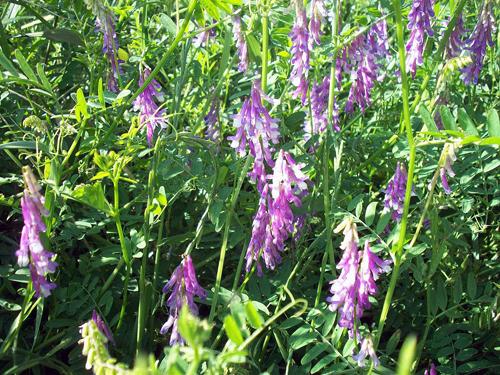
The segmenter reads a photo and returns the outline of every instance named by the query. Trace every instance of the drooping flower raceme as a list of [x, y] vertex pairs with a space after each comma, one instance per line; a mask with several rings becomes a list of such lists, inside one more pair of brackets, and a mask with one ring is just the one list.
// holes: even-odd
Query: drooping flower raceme
[[371, 103], [371, 91], [374, 86], [374, 83], [377, 78], [377, 66], [373, 58], [373, 55], [366, 53], [362, 58], [357, 67], [351, 73], [351, 77], [352, 83], [346, 103], [346, 112], [352, 112], [354, 109], [353, 103], [357, 103], [363, 113]]
[[308, 82], [308, 74], [310, 67], [310, 56], [309, 33], [307, 26], [307, 18], [305, 10], [303, 7], [297, 4], [296, 16], [290, 36], [292, 40], [292, 44], [291, 53], [292, 57], [291, 61], [292, 69], [290, 77], [292, 83], [296, 88], [293, 94], [293, 98], [300, 98], [303, 105], [305, 104], [307, 98]]
[[303, 125], [304, 133], [304, 138], [306, 142], [314, 135], [321, 134], [326, 130], [328, 123], [328, 100], [330, 80], [329, 77], [325, 77], [323, 81], [318, 83], [314, 83], [312, 87], [310, 96], [311, 106], [311, 113], [307, 113], [306, 119]]
[[493, 46], [493, 41], [492, 36], [495, 32], [495, 22], [491, 0], [485, 0], [483, 4], [482, 10], [476, 25], [472, 33], [468, 39], [466, 49], [469, 51], [472, 62], [462, 69], [462, 78], [467, 85], [472, 83], [477, 84], [480, 72], [483, 66], [483, 62], [486, 52], [487, 45]]
[[[152, 144], [154, 132], [156, 127], [159, 126], [163, 128], [166, 127], [165, 110], [160, 108], [155, 101], [155, 98], [161, 101], [163, 98], [160, 85], [154, 78], [145, 89], [134, 101], [134, 110], [139, 111], [140, 126], [146, 126], [148, 144], [151, 146]], [[141, 87], [150, 74], [150, 70], [146, 68], [139, 78], [139, 87]]]
[[47, 229], [41, 216], [47, 216], [48, 212], [44, 206], [44, 198], [40, 192], [41, 188], [29, 166], [23, 167], [23, 175], [26, 187], [21, 201], [21, 205], [24, 224], [21, 234], [20, 246], [16, 253], [19, 266], [24, 267], [29, 266], [30, 273], [36, 296], [48, 297], [51, 293], [52, 289], [56, 288], [56, 284], [52, 283], [47, 280], [47, 274], [56, 272], [57, 264], [53, 260], [54, 254], [46, 250], [39, 235]]
[[408, 16], [408, 24], [407, 26], [410, 31], [410, 36], [406, 46], [407, 57], [406, 58], [406, 69], [411, 73], [412, 77], [415, 77], [417, 66], [423, 65], [423, 52], [425, 44], [425, 36], [433, 37], [433, 31], [431, 27], [431, 18], [434, 17], [433, 0], [414, 0], [412, 7]]
[[365, 310], [370, 307], [369, 296], [374, 295], [377, 291], [375, 282], [381, 272], [387, 272], [389, 269], [389, 261], [383, 261], [372, 252], [367, 241], [365, 244], [365, 248], [361, 256], [359, 253], [358, 246], [359, 241], [356, 224], [348, 216], [335, 230], [336, 233], [343, 231], [344, 238], [340, 246], [343, 251], [342, 257], [337, 266], [341, 271], [337, 279], [331, 282], [331, 296], [327, 298], [329, 305], [329, 309], [333, 311], [339, 311], [339, 326], [347, 328], [351, 337], [359, 333], [354, 331], [354, 322], [362, 317]]
[[455, 147], [453, 143], [447, 143], [443, 152], [442, 160], [440, 170], [440, 176], [442, 184], [443, 189], [446, 194], [451, 194], [452, 190], [450, 188], [448, 183], [447, 176], [454, 177], [455, 173], [452, 168], [452, 166], [457, 159], [455, 152]]
[[252, 235], [246, 255], [246, 272], [250, 270], [253, 262], [256, 262], [257, 270], [261, 275], [260, 256], [264, 259], [265, 266], [269, 269], [274, 269], [281, 261], [281, 253], [285, 247], [285, 242], [295, 230], [295, 219], [291, 206], [292, 202], [296, 207], [301, 207], [301, 199], [307, 192], [307, 176], [302, 172], [303, 164], [295, 162], [289, 153], [281, 150], [275, 163], [271, 180], [271, 184], [265, 184], [262, 190], [258, 209], [252, 225]]
[[357, 355], [353, 355], [353, 359], [357, 361], [359, 367], [364, 367], [365, 363], [365, 359], [369, 356], [373, 362], [374, 367], [377, 367], [380, 363], [380, 362], [376, 354], [374, 349], [373, 342], [370, 336], [364, 338], [361, 344], [361, 349]]
[[241, 16], [233, 16], [232, 21], [233, 19], [233, 32], [239, 59], [238, 70], [241, 72], [246, 72], [248, 68], [248, 47], [246, 41], [245, 36], [242, 30], [241, 23]]
[[445, 58], [450, 59], [456, 57], [460, 55], [463, 49], [465, 43], [463, 37], [466, 31], [464, 27], [462, 14], [460, 14], [455, 25], [453, 30], [450, 35], [448, 42], [445, 48]]
[[257, 182], [258, 191], [261, 192], [266, 182], [267, 177], [266, 168], [266, 164], [271, 168], [275, 165], [272, 156], [272, 145], [278, 143], [280, 135], [278, 125], [278, 120], [274, 119], [270, 116], [269, 112], [263, 104], [262, 99], [266, 99], [269, 103], [276, 103], [263, 93], [260, 87], [260, 81], [256, 80], [253, 85], [250, 97], [245, 100], [240, 111], [234, 118], [234, 124], [236, 128], [236, 134], [227, 138], [231, 141], [231, 145], [242, 157], [247, 153], [247, 145], [250, 153], [254, 158], [253, 170], [249, 174], [252, 181]]
[[309, 41], [311, 48], [313, 43], [320, 44], [321, 28], [322, 23], [326, 16], [327, 12], [325, 7], [324, 0], [313, 0], [311, 7], [311, 16], [309, 24], [309, 33], [310, 37]]
[[179, 344], [183, 345], [184, 341], [179, 332], [177, 325], [180, 312], [183, 306], [187, 305], [191, 313], [196, 316], [198, 315], [198, 307], [194, 301], [194, 297], [197, 296], [202, 299], [206, 298], [206, 291], [199, 285], [190, 255], [186, 255], [179, 266], [174, 271], [170, 279], [163, 289], [163, 293], [167, 294], [170, 293], [167, 303], [169, 310], [169, 317], [167, 321], [161, 328], [160, 333], [165, 334], [171, 329], [170, 345]]
[[215, 97], [211, 103], [209, 111], [205, 117], [204, 116], [204, 120], [206, 127], [205, 134], [207, 139], [212, 141], [215, 143], [220, 143], [220, 131], [218, 123], [219, 100]]
[[392, 219], [398, 222], [400, 221], [403, 213], [407, 179], [407, 175], [405, 167], [403, 163], [398, 162], [396, 168], [395, 174], [394, 175], [389, 182], [387, 188], [384, 192], [385, 192], [384, 206], [384, 210], [392, 213]]

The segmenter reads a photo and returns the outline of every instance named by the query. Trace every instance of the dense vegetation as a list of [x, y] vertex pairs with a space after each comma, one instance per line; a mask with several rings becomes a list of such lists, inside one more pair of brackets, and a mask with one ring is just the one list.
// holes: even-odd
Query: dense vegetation
[[498, 1], [433, 0], [393, 1], [284, 0], [5, 0], [0, 5], [0, 373], [71, 374], [91, 370], [98, 374], [147, 373], [184, 374], [306, 374], [313, 373], [437, 374], [498, 373], [499, 172], [500, 160], [499, 82]]

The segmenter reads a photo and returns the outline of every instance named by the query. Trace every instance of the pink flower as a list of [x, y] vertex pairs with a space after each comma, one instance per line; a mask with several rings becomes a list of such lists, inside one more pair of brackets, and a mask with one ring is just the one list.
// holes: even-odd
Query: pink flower
[[309, 32], [307, 26], [307, 18], [305, 10], [301, 7], [297, 6], [296, 18], [290, 36], [292, 40], [291, 58], [292, 69], [290, 77], [291, 82], [296, 88], [293, 94], [294, 98], [300, 97], [303, 106], [305, 104], [307, 96], [308, 84], [307, 78], [310, 67], [309, 59], [310, 55]]

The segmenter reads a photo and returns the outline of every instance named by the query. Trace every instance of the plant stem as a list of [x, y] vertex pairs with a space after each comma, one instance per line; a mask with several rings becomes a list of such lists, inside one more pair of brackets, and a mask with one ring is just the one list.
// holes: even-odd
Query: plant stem
[[227, 213], [222, 244], [221, 246], [219, 262], [217, 271], [213, 297], [209, 316], [208, 320], [210, 324], [213, 321], [216, 310], [219, 292], [221, 284], [222, 275], [227, 247], [229, 232], [232, 216], [242, 184], [250, 166], [252, 159], [249, 155], [247, 158], [237, 181], [236, 180], [232, 195], [230, 205]]
[[267, 83], [268, 61], [268, 40], [269, 36], [268, 23], [268, 17], [267, 10], [265, 10], [262, 19], [262, 56], [261, 54], [262, 62], [262, 68], [261, 87], [263, 92], [265, 93], [267, 89]]
[[415, 163], [416, 149], [410, 119], [409, 96], [409, 88], [406, 70], [406, 61], [402, 17], [401, 13], [400, 0], [392, 0], [393, 5], [396, 27], [397, 40], [398, 44], [399, 58], [402, 86], [403, 112], [403, 117], [409, 150], [409, 164], [406, 188], [403, 214], [400, 225], [398, 242], [395, 247], [394, 256], [395, 254], [394, 267], [386, 296], [379, 320], [378, 329], [374, 344], [375, 351], [378, 346], [389, 310], [399, 274], [403, 248], [405, 241], [412, 187]]

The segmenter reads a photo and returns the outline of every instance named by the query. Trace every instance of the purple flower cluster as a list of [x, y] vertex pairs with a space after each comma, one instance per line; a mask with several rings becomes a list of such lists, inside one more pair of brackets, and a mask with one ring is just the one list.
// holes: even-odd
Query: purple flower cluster
[[462, 14], [460, 14], [458, 18], [455, 26], [453, 30], [450, 35], [448, 42], [445, 48], [445, 58], [450, 59], [456, 57], [460, 55], [465, 43], [463, 39], [463, 35], [464, 35], [466, 31], [464, 27]]
[[313, 0], [311, 7], [311, 16], [309, 24], [310, 41], [310, 47], [312, 48], [313, 43], [320, 44], [321, 28], [322, 23], [327, 14], [326, 8], [325, 7], [324, 0]]
[[409, 21], [407, 26], [410, 31], [410, 37], [406, 45], [406, 50], [407, 54], [406, 61], [406, 69], [415, 77], [417, 66], [423, 65], [423, 52], [425, 44], [425, 36], [433, 37], [433, 31], [431, 27], [431, 18], [434, 17], [433, 0], [414, 0], [413, 3], [412, 8], [408, 16]]
[[40, 237], [40, 233], [45, 231], [46, 227], [41, 216], [47, 216], [48, 212], [44, 206], [44, 198], [40, 192], [41, 188], [36, 179], [30, 167], [27, 166], [23, 168], [23, 175], [26, 187], [21, 201], [21, 205], [24, 224], [21, 234], [20, 245], [16, 253], [19, 266], [24, 267], [29, 266], [30, 273], [36, 296], [48, 297], [51, 293], [52, 289], [56, 288], [56, 284], [49, 282], [46, 277], [48, 273], [54, 273], [58, 264], [52, 261], [54, 254], [46, 250]]
[[184, 344], [184, 341], [179, 332], [177, 327], [179, 315], [182, 308], [186, 303], [190, 311], [194, 315], [198, 315], [198, 307], [194, 301], [194, 297], [197, 296], [202, 299], [206, 298], [206, 291], [199, 285], [194, 267], [190, 255], [186, 255], [179, 266], [174, 271], [170, 279], [163, 289], [163, 293], [168, 294], [170, 291], [170, 295], [167, 301], [167, 305], [169, 309], [169, 317], [167, 321], [161, 328], [160, 333], [165, 334], [172, 328], [170, 340], [170, 345], [179, 344]]
[[424, 371], [424, 375], [437, 375], [436, 365], [435, 367], [434, 363], [431, 363], [430, 367]]
[[220, 130], [218, 126], [218, 120], [219, 102], [218, 98], [214, 98], [211, 103], [209, 111], [205, 117], [204, 116], [204, 120], [206, 127], [205, 134], [207, 139], [212, 141], [215, 143], [220, 143]]
[[301, 199], [307, 192], [307, 176], [302, 172], [303, 164], [295, 162], [291, 155], [281, 149], [274, 166], [270, 184], [265, 184], [261, 192], [258, 210], [254, 218], [252, 229], [252, 235], [246, 255], [246, 272], [250, 271], [252, 265], [255, 261], [258, 273], [262, 275], [262, 268], [260, 264], [260, 259], [262, 255], [266, 267], [273, 270], [281, 261], [280, 253], [285, 249], [285, 242], [294, 231], [296, 227], [296, 223], [291, 206], [292, 202], [296, 207], [301, 207]]
[[93, 309], [92, 318], [99, 330], [110, 342], [114, 344], [114, 339], [111, 331], [107, 325], [98, 313], [94, 310]]
[[253, 85], [250, 97], [245, 100], [240, 111], [234, 118], [234, 122], [236, 129], [236, 134], [227, 138], [231, 141], [231, 146], [242, 156], [246, 155], [247, 144], [254, 161], [253, 169], [249, 174], [252, 181], [256, 182], [260, 193], [266, 183], [267, 176], [266, 169], [266, 162], [269, 167], [274, 167], [274, 162], [272, 158], [272, 144], [278, 144], [280, 135], [278, 127], [278, 120], [272, 118], [262, 102], [265, 98], [268, 102], [275, 103], [272, 99], [264, 95], [260, 87], [260, 81], [256, 80]]
[[398, 222], [400, 221], [403, 213], [403, 211], [405, 196], [407, 180], [407, 173], [404, 164], [398, 162], [396, 168], [394, 175], [389, 182], [386, 191], [385, 189], [384, 210], [387, 212], [392, 212], [392, 219]]
[[372, 340], [370, 336], [364, 338], [361, 344], [360, 350], [358, 354], [353, 356], [353, 360], [357, 361], [359, 367], [364, 367], [365, 363], [365, 359], [369, 356], [373, 362], [374, 367], [377, 367], [380, 363], [380, 362], [376, 354], [374, 349]]
[[325, 77], [322, 82], [314, 83], [312, 87], [310, 96], [311, 108], [311, 113], [306, 115], [306, 119], [303, 125], [304, 133], [304, 138], [306, 142], [314, 135], [323, 133], [327, 129], [328, 121], [328, 113], [327, 109], [328, 105], [328, 100], [330, 81], [329, 77]]
[[472, 63], [462, 69], [462, 78], [467, 85], [472, 83], [477, 84], [479, 75], [482, 68], [487, 46], [493, 46], [493, 41], [492, 36], [495, 32], [495, 21], [492, 6], [492, 1], [488, 0], [485, 0], [479, 19], [472, 33], [467, 40], [467, 44], [466, 48], [470, 53]]
[[344, 238], [340, 248], [344, 251], [340, 262], [338, 263], [337, 268], [341, 270], [339, 277], [331, 283], [331, 296], [327, 298], [330, 310], [334, 311], [338, 310], [340, 315], [339, 326], [347, 328], [351, 337], [359, 332], [354, 332], [354, 322], [362, 317], [365, 310], [371, 307], [368, 296], [376, 294], [377, 290], [375, 282], [381, 272], [388, 272], [390, 262], [381, 260], [371, 250], [367, 240], [363, 252], [361, 256], [358, 251], [358, 243], [359, 241], [356, 224], [350, 218], [346, 218], [336, 229], [335, 232], [343, 231]]
[[310, 67], [309, 57], [310, 57], [309, 32], [307, 26], [307, 18], [305, 10], [297, 4], [296, 17], [290, 36], [292, 40], [292, 44], [291, 53], [292, 57], [291, 62], [292, 66], [291, 77], [291, 82], [296, 88], [293, 94], [294, 99], [300, 97], [303, 106], [305, 103], [307, 98], [308, 82], [307, 78]]
[[98, 8], [96, 16], [96, 29], [100, 31], [103, 35], [103, 52], [106, 56], [111, 67], [111, 69], [108, 74], [107, 86], [109, 91], [116, 92], [119, 90], [117, 78], [120, 72], [118, 53], [119, 47], [117, 35], [115, 29], [115, 25], [112, 13], [107, 9], [102, 6]]
[[215, 28], [213, 27], [199, 33], [193, 42], [193, 46], [198, 47], [196, 48], [203, 47], [207, 47], [208, 45], [209, 40], [215, 38], [216, 34]]
[[387, 27], [385, 20], [381, 20], [376, 24], [365, 34], [358, 36], [348, 47], [344, 48], [340, 55], [336, 61], [336, 78], [339, 89], [342, 83], [342, 73], [344, 72], [350, 77], [351, 85], [345, 108], [347, 113], [354, 111], [354, 102], [358, 105], [362, 111], [365, 111], [371, 103], [371, 91], [375, 85], [375, 81], [382, 81], [385, 75], [381, 70], [378, 60], [387, 59], [388, 44]]
[[[160, 85], [154, 78], [145, 89], [134, 101], [134, 110], [139, 111], [140, 126], [146, 126], [147, 132], [147, 140], [149, 145], [152, 145], [154, 131], [157, 126], [164, 128], [166, 125], [165, 114], [165, 110], [160, 108], [155, 101], [155, 97], [159, 100], [163, 100], [163, 96]], [[150, 74], [150, 70], [146, 68], [139, 78], [139, 87], [141, 87]]]
[[455, 148], [454, 144], [450, 143], [445, 146], [443, 163], [440, 169], [440, 175], [443, 189], [446, 194], [451, 194], [452, 190], [450, 188], [448, 183], [447, 176], [454, 177], [455, 173], [452, 168], [452, 166], [457, 159], [455, 152]]
[[241, 72], [246, 72], [248, 68], [248, 47], [246, 41], [245, 36], [242, 30], [241, 24], [241, 20], [240, 16], [233, 16], [233, 32], [235, 40], [238, 53], [239, 60], [238, 69]]

